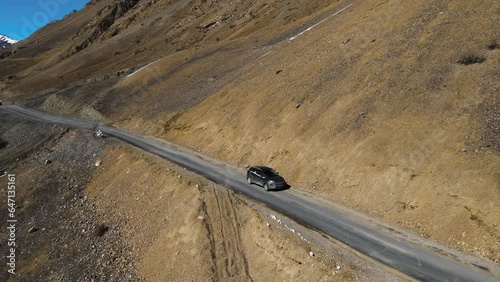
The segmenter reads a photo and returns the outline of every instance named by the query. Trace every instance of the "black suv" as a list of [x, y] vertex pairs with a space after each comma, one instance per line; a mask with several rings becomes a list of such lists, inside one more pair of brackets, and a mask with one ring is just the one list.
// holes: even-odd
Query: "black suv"
[[271, 168], [263, 166], [253, 166], [248, 169], [247, 174], [247, 180], [250, 185], [254, 183], [263, 186], [266, 191], [277, 189], [282, 189], [286, 187], [286, 183], [283, 177], [279, 176], [278, 173]]

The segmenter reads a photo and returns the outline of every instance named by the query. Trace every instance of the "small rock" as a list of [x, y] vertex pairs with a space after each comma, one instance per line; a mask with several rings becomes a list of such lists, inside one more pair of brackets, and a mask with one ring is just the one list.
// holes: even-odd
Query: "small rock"
[[279, 69], [281, 70], [277, 70], [276, 73], [277, 74], [281, 73], [283, 70]]
[[310, 257], [314, 257], [314, 253], [311, 251], [309, 251], [309, 255]]
[[301, 103], [297, 103], [295, 106], [296, 109], [300, 107], [301, 105]]
[[35, 227], [31, 227], [28, 231], [28, 233], [33, 233], [37, 231], [39, 229]]
[[351, 39], [350, 38], [346, 38], [343, 40], [343, 44], [347, 44]]
[[104, 136], [103, 132], [99, 129], [98, 128], [95, 132], [95, 136], [98, 137], [104, 137]]
[[197, 217], [199, 220], [203, 220], [205, 218], [203, 216], [199, 216]]
[[97, 160], [95, 164], [96, 167], [99, 167], [102, 163], [102, 161], [101, 160]]
[[98, 237], [102, 237], [109, 229], [109, 227], [104, 223], [103, 223], [96, 225], [96, 226], [94, 230], [94, 235]]
[[48, 159], [46, 160], [45, 161], [46, 166], [47, 165], [51, 163], [52, 161]]
[[468, 150], [468, 149], [464, 147], [464, 148], [461, 149], [462, 152], [467, 152]]
[[340, 265], [336, 265], [336, 270], [340, 270], [341, 268], [341, 266]]
[[250, 165], [246, 164], [245, 163], [244, 168], [249, 168], [249, 166]]

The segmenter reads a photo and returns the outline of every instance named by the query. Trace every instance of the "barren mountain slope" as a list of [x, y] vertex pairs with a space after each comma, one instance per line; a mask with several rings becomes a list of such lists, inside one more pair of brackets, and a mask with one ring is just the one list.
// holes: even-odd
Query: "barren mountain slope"
[[[132, 67], [144, 65], [159, 58], [187, 49], [199, 49], [216, 43], [280, 29], [285, 25], [302, 18], [329, 5], [328, 1], [302, 1], [288, 2], [283, 0], [275, 1], [224, 1], [212, 0], [208, 1], [134, 0], [103, 0], [41, 30], [19, 45], [15, 54], [1, 61], [0, 80], [10, 75], [25, 79], [10, 81], [8, 91], [24, 95], [56, 86], [112, 73]], [[32, 57], [37, 61], [36, 67], [32, 63], [24, 61]]]
[[[310, 190], [317, 194], [411, 229], [418, 233], [454, 247], [500, 263], [500, 102], [499, 3], [493, 0], [471, 1], [431, 1], [374, 0], [370, 1], [274, 1], [237, 2], [233, 1], [139, 1], [101, 34], [93, 36], [92, 27], [105, 13], [88, 19], [73, 41], [64, 43], [69, 51], [87, 38], [94, 38], [91, 44], [41, 72], [29, 74], [25, 69], [14, 72], [19, 78], [3, 80], [6, 85], [4, 92], [14, 93], [13, 100], [24, 101], [60, 112], [93, 116], [129, 129], [168, 139], [238, 165], [265, 164], [277, 168], [294, 187]], [[5, 75], [10, 74], [5, 67], [23, 54], [21, 50], [0, 62]], [[102, 1], [94, 6], [110, 3], [117, 6], [121, 1]]]
[[105, 1], [101, 3], [91, 6], [79, 12], [71, 14], [60, 21], [55, 21], [38, 30], [26, 39], [19, 42], [15, 45], [3, 52], [0, 61], [0, 80], [7, 81], [11, 83], [12, 79], [6, 79], [7, 76], [14, 76], [15, 79], [35, 74], [59, 61], [71, 42], [71, 36], [76, 32], [84, 27], [103, 5]]
[[330, 19], [294, 40], [268, 49], [273, 52], [253, 62], [238, 78], [198, 105], [164, 122], [164, 137], [237, 164], [266, 164], [277, 168], [294, 185], [410, 228], [427, 237], [431, 237], [457, 248], [500, 262], [500, 171], [500, 78], [500, 54], [496, 43], [500, 38], [499, 29], [494, 27], [500, 18], [497, 1], [464, 2], [450, 1], [367, 1], [355, 3], [349, 10]]

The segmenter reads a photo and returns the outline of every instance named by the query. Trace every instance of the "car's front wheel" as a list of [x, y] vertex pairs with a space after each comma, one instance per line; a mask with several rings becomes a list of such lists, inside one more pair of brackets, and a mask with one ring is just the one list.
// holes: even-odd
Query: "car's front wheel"
[[249, 184], [253, 184], [253, 183], [250, 177], [248, 175], [247, 180], [247, 181]]
[[269, 184], [267, 183], [264, 184], [264, 189], [265, 191], [269, 191]]

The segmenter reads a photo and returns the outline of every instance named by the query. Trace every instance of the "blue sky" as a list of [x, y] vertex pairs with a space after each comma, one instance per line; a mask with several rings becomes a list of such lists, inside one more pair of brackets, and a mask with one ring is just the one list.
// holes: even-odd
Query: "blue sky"
[[82, 9], [89, 0], [3, 0], [0, 6], [0, 34], [3, 34], [17, 40], [22, 40], [38, 29], [44, 26], [53, 20], [60, 19], [65, 15], [71, 12], [73, 9], [78, 10]]

